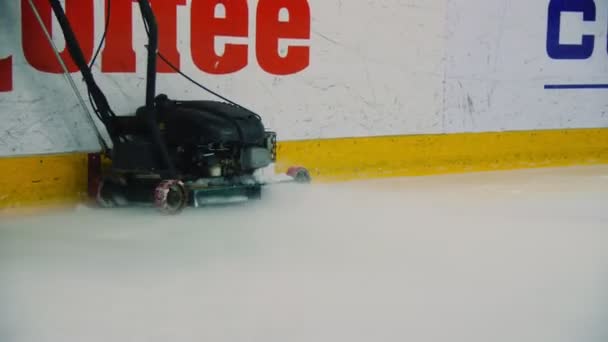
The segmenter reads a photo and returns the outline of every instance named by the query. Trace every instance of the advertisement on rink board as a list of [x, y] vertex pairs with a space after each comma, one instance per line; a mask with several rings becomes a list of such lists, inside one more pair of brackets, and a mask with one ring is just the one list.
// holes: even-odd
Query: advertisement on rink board
[[[252, 63], [271, 75], [289, 75], [304, 70], [309, 64], [310, 55], [309, 46], [305, 45], [289, 47], [284, 55], [279, 54], [279, 41], [285, 39], [310, 39], [310, 9], [307, 0], [259, 0], [256, 6], [255, 17], [249, 18], [248, 0], [192, 0], [190, 6], [190, 57], [199, 71], [207, 74], [220, 75], [236, 73]], [[102, 73], [135, 73], [137, 68], [133, 40], [133, 20], [134, 0], [112, 0], [110, 10], [110, 23], [101, 52], [100, 64]], [[40, 72], [60, 74], [64, 72], [35, 15], [31, 8], [28, 0], [21, 0], [22, 51], [28, 65]], [[178, 50], [178, 8], [187, 5], [186, 0], [150, 0], [159, 26], [159, 53], [179, 69], [182, 56]], [[91, 62], [96, 51], [94, 0], [66, 0], [64, 6], [66, 14], [75, 31], [87, 63]], [[0, 84], [0, 92], [13, 90], [12, 73], [12, 55], [0, 60], [0, 73], [5, 76]], [[47, 29], [56, 35], [51, 24], [54, 18], [49, 2], [45, 0], [33, 0], [35, 5]], [[70, 72], [79, 72], [65, 48], [60, 54]], [[158, 73], [177, 73], [174, 69], [159, 59], [157, 69]], [[221, 36], [225, 39], [223, 47], [216, 49], [216, 38]], [[256, 32], [249, 32], [249, 20], [255, 20]], [[255, 60], [249, 60], [249, 49], [255, 50]], [[250, 35], [255, 35], [255, 40], [249, 40]], [[221, 54], [216, 50], [223, 50]]]
[[[284, 57], [280, 55], [278, 47], [280, 39], [311, 39], [311, 15], [308, 0], [259, 0], [256, 5], [255, 17], [249, 18], [248, 0], [225, 1], [221, 0], [192, 0], [190, 6], [190, 31], [191, 59], [200, 72], [215, 75], [237, 73], [252, 62], [268, 73], [274, 75], [287, 75], [294, 74], [307, 68], [310, 62], [310, 47], [306, 44], [287, 48]], [[608, 59], [608, 34], [602, 46], [594, 34], [581, 34], [578, 43], [562, 43], [563, 17], [579, 15], [584, 23], [594, 24], [598, 19], [596, 0], [569, 1], [565, 0], [550, 0], [548, 6], [546, 48], [548, 57], [557, 60], [588, 60], [598, 48], [604, 50]], [[134, 0], [114, 0], [111, 9], [112, 24], [109, 28], [101, 54], [101, 73], [134, 73], [136, 69], [135, 52], [133, 48], [133, 8]], [[55, 73], [63, 72], [27, 0], [21, 0], [22, 51], [29, 65], [40, 72]], [[179, 69], [181, 57], [177, 47], [178, 35], [178, 20], [177, 15], [179, 7], [187, 5], [187, 0], [151, 0], [159, 25], [160, 44], [159, 52]], [[73, 25], [86, 59], [89, 63], [93, 57], [95, 45], [95, 13], [93, 0], [65, 0], [66, 14]], [[13, 89], [13, 56], [0, 58], [0, 91], [7, 92]], [[48, 30], [53, 32], [50, 22], [54, 19], [48, 0], [33, 0]], [[61, 54], [70, 72], [78, 72], [65, 49]], [[176, 73], [168, 64], [158, 61], [158, 73]], [[221, 55], [216, 48], [215, 38], [226, 37]], [[232, 39], [248, 39], [251, 33], [257, 39], [239, 43], [229, 41]], [[249, 20], [255, 20], [256, 33], [249, 32]], [[249, 61], [249, 48], [255, 50], [256, 61]]]
[[[596, 0], [501, 1], [497, 0], [443, 1], [409, 0], [351, 1], [287, 0], [150, 0], [159, 25], [159, 53], [187, 75], [261, 114], [268, 126], [278, 132], [280, 140], [494, 131], [592, 127], [608, 126], [608, 1]], [[0, 113], [19, 112], [0, 123], [0, 155], [89, 149], [96, 146], [95, 138], [68, 83], [63, 80], [61, 68], [27, 0], [0, 4]], [[111, 0], [109, 29], [92, 70], [116, 112], [130, 114], [144, 101], [146, 36], [135, 0]], [[62, 0], [88, 62], [92, 61], [105, 28], [107, 0]], [[214, 98], [182, 78], [172, 67], [159, 60], [157, 90], [177, 99]], [[47, 0], [32, 0], [84, 96], [86, 91], [65, 47], [61, 33]]]
[[[588, 23], [593, 24], [598, 20], [596, 4], [596, 0], [581, 0], [577, 1], [551, 0], [548, 7], [547, 47], [548, 56], [554, 59], [568, 59], [575, 60], [588, 59], [593, 55], [596, 44], [596, 35], [587, 33], [582, 34], [579, 39], [579, 43], [561, 43], [562, 16], [577, 14], [579, 18], [582, 17], [582, 21]], [[604, 48], [608, 58], [608, 38], [603, 42], [597, 42], [600, 48]]]

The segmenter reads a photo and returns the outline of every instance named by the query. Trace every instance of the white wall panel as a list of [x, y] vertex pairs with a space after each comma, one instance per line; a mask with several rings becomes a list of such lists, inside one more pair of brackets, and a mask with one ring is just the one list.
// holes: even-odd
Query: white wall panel
[[595, 48], [592, 57], [584, 60], [557, 60], [549, 58], [546, 47], [548, 26], [547, 19], [549, 1], [449, 0], [446, 78], [445, 132], [454, 132], [591, 127], [604, 127], [608, 125], [608, 89], [569, 89], [565, 90], [545, 89], [545, 85], [582, 84], [608, 84], [608, 52], [606, 44], [606, 29], [608, 25], [608, 1], [596, 0], [596, 22], [583, 24], [582, 13], [562, 13], [562, 43], [580, 44], [582, 34], [595, 34]]
[[[551, 128], [604, 127], [608, 125], [608, 89], [544, 89], [546, 84], [608, 84], [608, 0], [595, 0], [596, 17], [593, 21], [583, 22], [581, 13], [571, 12], [562, 14], [561, 43], [578, 44], [582, 34], [594, 34], [595, 48], [591, 57], [583, 60], [554, 60], [546, 52], [548, 1], [448, 0], [309, 1], [311, 12], [311, 38], [298, 44], [310, 45], [310, 64], [305, 70], [292, 75], [276, 76], [263, 71], [256, 60], [255, 17], [257, 0], [249, 1], [250, 37], [240, 40], [249, 43], [249, 62], [246, 68], [231, 75], [210, 75], [198, 69], [191, 58], [190, 13], [192, 0], [188, 0], [186, 6], [178, 6], [178, 45], [182, 70], [207, 86], [260, 113], [268, 127], [278, 131], [281, 140], [383, 135], [489, 131]], [[97, 145], [93, 132], [63, 76], [38, 72], [25, 61], [22, 49], [20, 21], [21, 15], [18, 1], [0, 3], [0, 58], [13, 55], [13, 92], [0, 92], [0, 155], [43, 153], [96, 149]], [[144, 36], [138, 12], [134, 11], [135, 50], [137, 54], [137, 73], [102, 73], [97, 65], [94, 71], [98, 81], [117, 113], [130, 113], [143, 103], [145, 59]], [[213, 98], [176, 74], [160, 74], [157, 91], [182, 99]], [[102, 34], [104, 13], [102, 1], [96, 0], [96, 43]], [[63, 48], [63, 41], [57, 29], [54, 39]], [[84, 93], [80, 75], [75, 72], [74, 76]]]

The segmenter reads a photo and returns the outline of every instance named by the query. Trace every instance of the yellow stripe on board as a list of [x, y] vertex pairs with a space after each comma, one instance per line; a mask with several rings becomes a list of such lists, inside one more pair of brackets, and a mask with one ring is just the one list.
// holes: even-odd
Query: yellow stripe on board
[[333, 139], [309, 141], [292, 141], [280, 143], [277, 153], [277, 172], [283, 172], [291, 165], [301, 165], [307, 167], [316, 181], [341, 181], [357, 179], [428, 175], [499, 170], [608, 163], [608, 129], [571, 129], [565, 130], [527, 131], [397, 136]]
[[22, 157], [0, 158], [0, 209], [9, 209], [33, 207], [41, 208], [46, 207], [71, 206], [86, 199], [88, 164], [87, 154], [72, 154]]
[[[284, 141], [279, 143], [277, 154], [277, 171], [283, 172], [290, 166], [299, 165], [307, 167], [316, 181], [341, 181], [359, 179], [442, 174], [544, 167], [551, 167], [608, 163], [608, 129], [573, 129], [569, 130], [533, 131], [394, 136], [297, 141]], [[84, 201], [87, 193], [88, 158], [86, 153], [12, 158], [0, 158], [0, 211], [14, 208], [70, 206]]]

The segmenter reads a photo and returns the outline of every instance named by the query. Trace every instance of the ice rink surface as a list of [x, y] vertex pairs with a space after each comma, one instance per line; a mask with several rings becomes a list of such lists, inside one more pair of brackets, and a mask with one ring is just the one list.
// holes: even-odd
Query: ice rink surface
[[132, 209], [111, 211], [80, 208], [73, 214], [56, 214], [0, 221], [0, 342], [196, 342], [432, 342], [608, 342], [608, 167], [583, 167], [352, 182], [339, 184], [283, 185], [268, 189], [263, 200], [234, 206], [188, 210], [178, 217], [159, 216], [154, 210]]

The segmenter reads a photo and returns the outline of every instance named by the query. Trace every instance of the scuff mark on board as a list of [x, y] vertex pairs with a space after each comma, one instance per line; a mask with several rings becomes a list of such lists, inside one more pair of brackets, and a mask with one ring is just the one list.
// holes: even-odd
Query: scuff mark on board
[[467, 107], [470, 114], [473, 114], [474, 110], [474, 107], [472, 99], [468, 93], [467, 95]]

